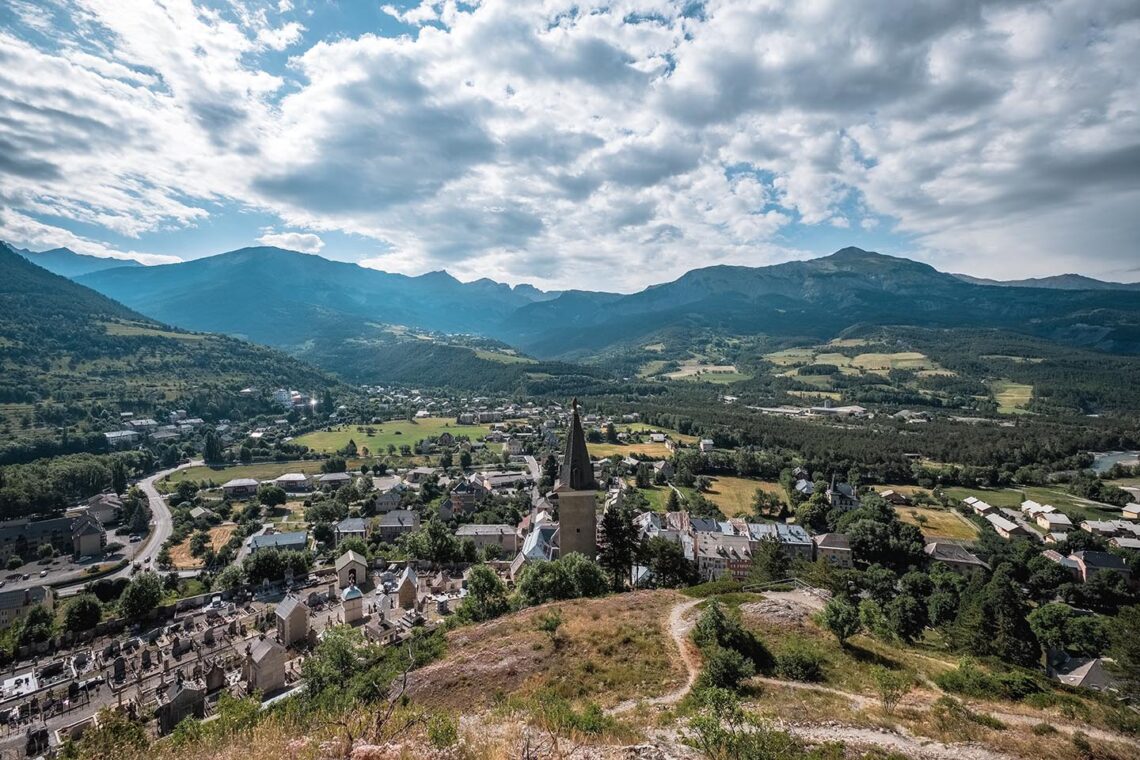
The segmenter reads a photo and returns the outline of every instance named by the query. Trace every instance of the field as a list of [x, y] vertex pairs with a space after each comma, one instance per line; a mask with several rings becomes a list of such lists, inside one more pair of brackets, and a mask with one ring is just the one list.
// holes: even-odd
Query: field
[[107, 322], [103, 324], [106, 334], [117, 336], [135, 336], [158, 337], [192, 341], [202, 341], [206, 336], [201, 334], [191, 334], [166, 331], [136, 324], [121, 322]]
[[514, 354], [501, 351], [491, 351], [483, 349], [477, 349], [473, 351], [478, 358], [506, 364], [530, 364], [537, 363], [536, 360]]
[[775, 494], [786, 502], [787, 497], [779, 483], [727, 476], [713, 477], [710, 489], [705, 495], [712, 501], [718, 505], [727, 516], [732, 517], [742, 513], [751, 514], [755, 492], [759, 489]]
[[[190, 555], [190, 537], [170, 549], [170, 553], [173, 566], [178, 569], [194, 569], [202, 566], [202, 561]], [[210, 544], [214, 551], [220, 549], [230, 538], [236, 528], [236, 524], [228, 523], [209, 528]]]
[[[398, 447], [405, 444], [412, 447], [419, 440], [439, 435], [446, 431], [458, 436], [466, 436], [474, 440], [482, 437], [491, 431], [488, 425], [459, 425], [451, 418], [433, 418], [420, 419], [415, 422], [401, 421], [391, 421], [369, 426], [339, 426], [327, 431], [316, 431], [297, 437], [294, 442], [324, 453], [333, 453], [344, 448], [350, 439], [354, 441], [361, 452], [365, 447], [374, 455], [386, 453], [388, 444]], [[365, 433], [370, 426], [376, 433], [370, 437]]]
[[667, 362], [663, 360], [654, 360], [645, 363], [640, 368], [638, 372], [638, 377], [649, 377], [658, 374], [667, 364]]
[[942, 374], [952, 374], [921, 353], [915, 352], [880, 353], [862, 353], [850, 358], [842, 353], [826, 350], [830, 348], [860, 346], [863, 341], [834, 341], [826, 346], [807, 348], [791, 348], [765, 355], [765, 359], [776, 366], [791, 368], [783, 375], [796, 376], [798, 367], [810, 364], [834, 364], [842, 374], [859, 374], [872, 373], [884, 375], [893, 369]]
[[986, 489], [972, 489], [960, 487], [945, 488], [943, 492], [947, 497], [959, 502], [968, 497], [972, 496], [982, 500], [996, 507], [1003, 507], [1018, 508], [1024, 499], [1021, 492], [1011, 489], [1000, 489], [996, 490]]
[[623, 457], [635, 455], [647, 456], [656, 459], [667, 459], [671, 455], [665, 445], [660, 443], [620, 444], [596, 443], [588, 443], [588, 450], [592, 457], [604, 458], [616, 455]]
[[957, 514], [948, 510], [909, 506], [895, 507], [900, 521], [918, 526], [927, 539], [941, 538], [964, 541], [971, 541], [977, 538], [978, 532], [976, 526]]
[[688, 444], [695, 444], [699, 439], [695, 436], [682, 434], [674, 430], [644, 423], [634, 423], [617, 426], [619, 431], [628, 429], [633, 432], [657, 432], [664, 433], [675, 441]]
[[751, 378], [749, 374], [739, 372], [734, 365], [726, 364], [701, 364], [695, 359], [689, 359], [681, 363], [680, 369], [667, 375], [667, 378], [675, 380], [697, 380], [716, 383], [731, 383]]
[[991, 383], [991, 390], [998, 405], [998, 412], [1006, 414], [1014, 414], [1025, 413], [1033, 395], [1033, 386], [1001, 380]]
[[968, 496], [974, 496], [996, 507], [1007, 507], [1017, 509], [1024, 500], [1032, 500], [1042, 504], [1049, 504], [1064, 512], [1075, 524], [1087, 519], [1118, 519], [1121, 514], [1110, 507], [1077, 497], [1058, 488], [1042, 487], [1025, 487], [1019, 490], [1013, 489], [987, 490], [989, 489], [945, 488], [944, 493], [949, 497], [959, 501]]
[[[176, 471], [165, 479], [166, 483], [173, 485], [185, 480], [198, 481], [211, 481], [220, 484], [235, 478], [251, 478], [259, 480], [273, 479], [285, 473], [298, 472], [312, 475], [321, 472], [321, 461], [296, 461], [259, 463], [229, 467], [216, 467], [198, 466]], [[360, 460], [351, 460], [350, 466], [359, 468]]]
[[[650, 509], [657, 512], [662, 512], [666, 511], [666, 505], [671, 489], [667, 486], [653, 486], [648, 488], [638, 489], [645, 498], [649, 504]], [[627, 482], [633, 488], [634, 482], [631, 477]]]

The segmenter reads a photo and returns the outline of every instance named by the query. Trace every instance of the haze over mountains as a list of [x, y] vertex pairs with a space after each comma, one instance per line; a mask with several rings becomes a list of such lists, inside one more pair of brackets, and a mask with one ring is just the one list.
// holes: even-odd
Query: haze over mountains
[[25, 249], [11, 249], [16, 253], [41, 267], [61, 276], [72, 278], [93, 272], [120, 267], [138, 268], [144, 265], [132, 259], [122, 259], [91, 256], [77, 253], [65, 247], [61, 247], [44, 251], [36, 252]]

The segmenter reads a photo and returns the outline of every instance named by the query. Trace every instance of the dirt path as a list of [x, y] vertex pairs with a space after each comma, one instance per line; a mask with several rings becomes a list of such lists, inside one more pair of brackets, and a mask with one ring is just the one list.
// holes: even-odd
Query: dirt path
[[700, 671], [700, 660], [695, 648], [688, 639], [688, 635], [693, 626], [693, 621], [686, 618], [686, 614], [700, 603], [700, 598], [676, 603], [671, 610], [669, 617], [669, 632], [680, 654], [688, 675], [685, 684], [672, 692], [646, 700], [642, 699], [630, 699], [622, 702], [607, 711], [611, 716], [629, 711], [641, 704], [655, 706], [675, 704], [683, 699], [693, 687]]
[[809, 742], [842, 742], [846, 745], [880, 749], [926, 760], [1014, 760], [1013, 756], [972, 744], [955, 744], [949, 745], [916, 737], [907, 733], [898, 733], [875, 729], [846, 726], [841, 724], [801, 726], [797, 725], [778, 724], [779, 728]]

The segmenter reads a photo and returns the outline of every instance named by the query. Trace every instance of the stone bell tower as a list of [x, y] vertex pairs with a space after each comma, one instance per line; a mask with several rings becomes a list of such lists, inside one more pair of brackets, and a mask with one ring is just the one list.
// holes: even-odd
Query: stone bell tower
[[590, 559], [595, 559], [597, 552], [596, 532], [597, 526], [595, 490], [596, 485], [579, 414], [576, 398], [572, 407], [572, 414], [565, 452], [558, 483], [554, 490], [558, 503], [560, 556], [564, 556], [577, 551]]

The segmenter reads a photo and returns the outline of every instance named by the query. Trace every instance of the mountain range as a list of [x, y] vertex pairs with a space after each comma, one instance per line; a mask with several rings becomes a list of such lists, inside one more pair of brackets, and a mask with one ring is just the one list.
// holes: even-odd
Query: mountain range
[[[75, 280], [157, 321], [190, 330], [216, 332], [279, 348], [356, 382], [394, 380], [394, 365], [419, 364], [426, 353], [424, 335], [411, 336], [397, 325], [442, 334], [478, 336], [512, 346], [542, 360], [586, 361], [635, 349], [665, 334], [763, 335], [783, 339], [826, 340], [854, 327], [995, 328], [1114, 353], [1140, 353], [1140, 291], [1123, 285], [1067, 276], [1015, 283], [992, 283], [941, 272], [926, 264], [850, 247], [820, 258], [761, 267], [713, 266], [693, 270], [675, 280], [626, 295], [582, 289], [548, 293], [530, 286], [509, 286], [485, 279], [465, 284], [443, 271], [407, 277], [272, 247], [257, 247], [161, 266], [116, 266], [73, 276]], [[488, 367], [485, 355], [472, 364], [471, 348], [458, 349], [445, 337], [449, 357], [463, 356], [464, 372], [504, 374], [502, 367]], [[512, 382], [528, 371], [518, 365], [510, 370]]]
[[98, 271], [120, 267], [141, 268], [142, 264], [135, 260], [93, 256], [77, 253], [65, 247], [56, 248], [39, 252], [9, 247], [13, 251], [26, 259], [51, 272], [65, 277], [72, 278]]

